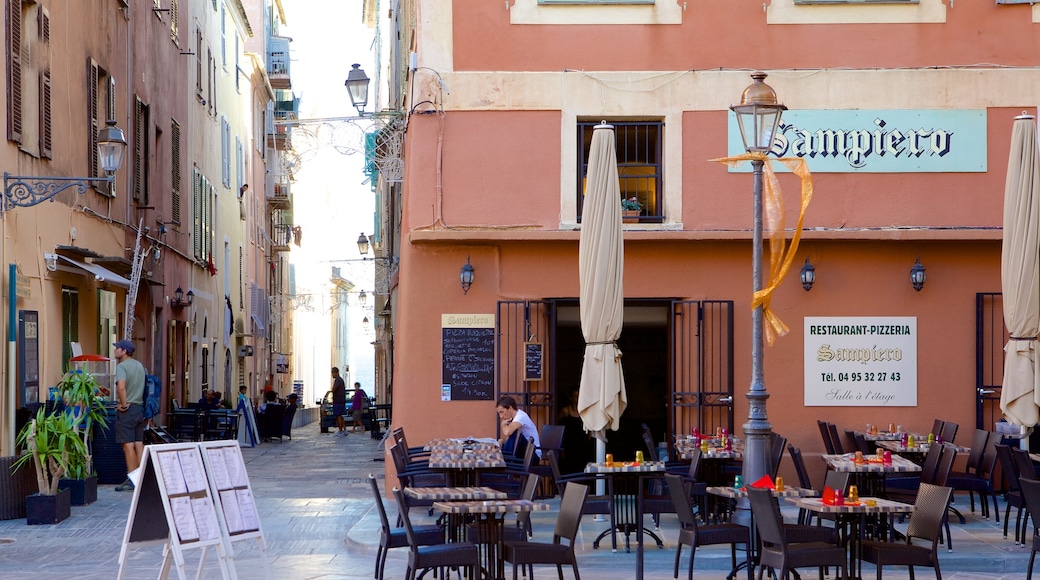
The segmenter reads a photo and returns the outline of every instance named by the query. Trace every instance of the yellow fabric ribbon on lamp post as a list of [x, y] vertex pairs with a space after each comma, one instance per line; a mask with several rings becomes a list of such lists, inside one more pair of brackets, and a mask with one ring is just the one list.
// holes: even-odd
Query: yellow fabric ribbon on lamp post
[[752, 295], [751, 310], [763, 305], [763, 318], [769, 323], [765, 328], [765, 338], [768, 344], [772, 345], [778, 336], [784, 336], [789, 330], [785, 323], [771, 310], [770, 306], [772, 293], [781, 283], [794, 260], [800, 239], [805, 212], [813, 194], [813, 182], [811, 174], [804, 159], [800, 158], [782, 158], [776, 159], [801, 179], [801, 200], [798, 220], [790, 244], [785, 247], [784, 238], [784, 210], [783, 195], [779, 181], [771, 165], [772, 160], [764, 153], [747, 153], [741, 155], [710, 160], [735, 168], [747, 161], [763, 160], [763, 203], [764, 227], [769, 244], [770, 274], [764, 287]]

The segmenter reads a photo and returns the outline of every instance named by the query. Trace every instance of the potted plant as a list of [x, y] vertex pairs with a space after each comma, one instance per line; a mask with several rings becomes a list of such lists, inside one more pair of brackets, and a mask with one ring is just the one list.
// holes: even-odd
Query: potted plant
[[623, 223], [638, 223], [643, 206], [636, 196], [634, 196], [627, 198], [622, 198], [621, 202], [623, 218]]
[[18, 444], [27, 450], [15, 463], [13, 467], [18, 469], [31, 462], [35, 469], [39, 492], [26, 497], [27, 525], [33, 525], [58, 523], [71, 516], [71, 494], [68, 489], [59, 489], [59, 480], [67, 473], [72, 457], [86, 455], [85, 446], [76, 428], [76, 420], [73, 415], [61, 412], [48, 414], [45, 406], [41, 406], [36, 415], [18, 434]]
[[82, 442], [83, 453], [70, 456], [68, 469], [58, 486], [70, 489], [72, 505], [87, 505], [97, 500], [98, 477], [94, 469], [91, 438], [95, 427], [107, 428], [108, 415], [104, 400], [108, 393], [97, 381], [93, 374], [79, 370], [74, 370], [67, 373], [57, 386], [57, 396], [65, 405], [65, 413], [72, 417], [74, 428]]

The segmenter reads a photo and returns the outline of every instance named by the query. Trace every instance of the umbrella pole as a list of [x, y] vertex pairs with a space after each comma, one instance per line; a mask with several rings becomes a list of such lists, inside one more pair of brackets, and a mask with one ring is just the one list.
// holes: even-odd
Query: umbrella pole
[[[596, 461], [600, 464], [604, 464], [606, 455], [606, 446], [605, 435], [606, 429], [604, 428], [603, 432], [604, 438], [599, 437], [595, 437], [596, 443]], [[601, 478], [598, 478], [596, 484], [596, 494], [600, 496], [606, 495], [605, 481]], [[597, 514], [594, 519], [596, 521], [605, 521], [605, 516], [601, 514]]]

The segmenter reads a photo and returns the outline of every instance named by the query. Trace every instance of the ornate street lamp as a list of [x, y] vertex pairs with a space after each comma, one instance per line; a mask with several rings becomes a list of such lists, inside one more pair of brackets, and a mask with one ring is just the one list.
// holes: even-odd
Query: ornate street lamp
[[367, 76], [364, 70], [360, 68], [360, 65], [355, 63], [349, 72], [345, 84], [348, 90], [352, 104], [358, 111], [361, 116], [364, 116], [364, 110], [367, 105], [369, 84], [370, 80]]
[[362, 256], [367, 256], [369, 252], [370, 245], [370, 241], [368, 237], [362, 232], [357, 240], [359, 252]]
[[[779, 103], [773, 89], [763, 82], [767, 75], [759, 70], [750, 75], [754, 82], [743, 91], [740, 104], [730, 107], [735, 114], [745, 150], [749, 153], [758, 154], [763, 158], [752, 159], [754, 180], [753, 215], [753, 289], [756, 294], [763, 286], [762, 177], [764, 158], [771, 149], [785, 106]], [[749, 401], [748, 421], [742, 426], [746, 439], [743, 472], [744, 481], [750, 484], [771, 472], [772, 427], [767, 418], [766, 401], [769, 396], [764, 381], [763, 358], [763, 305], [759, 304], [753, 311], [752, 346], [752, 373], [750, 390], [746, 395]]]

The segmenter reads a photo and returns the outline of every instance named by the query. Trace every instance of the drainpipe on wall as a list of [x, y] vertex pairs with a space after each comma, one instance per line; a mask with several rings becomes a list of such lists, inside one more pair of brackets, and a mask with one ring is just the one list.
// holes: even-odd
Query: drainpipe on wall
[[16, 393], [16, 325], [15, 321], [16, 307], [16, 264], [12, 263], [9, 265], [8, 280], [8, 346], [7, 361], [8, 399], [6, 403], [8, 428], [7, 433], [7, 443], [9, 447], [9, 455], [15, 455], [15, 406], [17, 398]]

